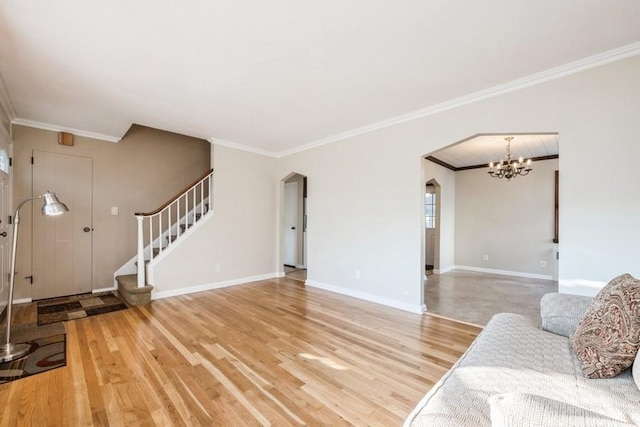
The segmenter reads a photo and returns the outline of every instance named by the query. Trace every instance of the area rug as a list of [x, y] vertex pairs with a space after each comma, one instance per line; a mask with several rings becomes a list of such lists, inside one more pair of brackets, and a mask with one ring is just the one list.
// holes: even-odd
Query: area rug
[[17, 343], [25, 342], [30, 344], [30, 349], [28, 354], [21, 358], [8, 362], [0, 363], [0, 384], [5, 383], [29, 376], [52, 370], [61, 367], [66, 366], [66, 332], [63, 324], [60, 323], [41, 327], [34, 325], [16, 325], [12, 330], [12, 337], [11, 341]]
[[126, 309], [127, 305], [112, 292], [104, 292], [100, 293], [90, 293], [49, 299], [39, 301], [37, 305], [38, 313], [38, 325], [44, 325], [57, 322], [72, 320], [105, 313]]

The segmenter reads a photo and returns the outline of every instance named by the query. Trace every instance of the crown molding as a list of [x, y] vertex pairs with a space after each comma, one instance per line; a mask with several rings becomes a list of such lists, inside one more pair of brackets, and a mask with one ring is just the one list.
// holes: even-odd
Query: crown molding
[[73, 128], [65, 127], [47, 123], [31, 120], [19, 118], [15, 118], [10, 122], [13, 124], [50, 131], [71, 133], [77, 136], [84, 137], [115, 143], [120, 141], [122, 137], [119, 137], [103, 134], [91, 132]]
[[269, 151], [260, 149], [237, 143], [212, 137], [207, 140], [212, 144], [219, 145], [240, 150], [262, 155], [275, 158], [278, 157], [276, 153]]
[[[388, 127], [436, 114], [539, 84], [636, 56], [640, 54], [640, 41], [553, 68], [499, 85], [411, 112], [321, 139], [287, 150], [275, 152], [212, 137], [208, 139], [210, 143], [275, 158], [279, 158], [315, 148]], [[59, 132], [68, 132], [76, 135], [115, 143], [120, 141], [121, 137], [90, 132], [16, 117], [16, 114], [0, 75], [0, 105], [9, 115], [12, 124]]]
[[278, 158], [304, 151], [395, 125], [436, 114], [449, 110], [543, 83], [619, 61], [635, 56], [640, 55], [640, 41], [556, 67], [509, 82], [456, 98], [418, 110], [325, 138], [297, 147], [277, 153]]

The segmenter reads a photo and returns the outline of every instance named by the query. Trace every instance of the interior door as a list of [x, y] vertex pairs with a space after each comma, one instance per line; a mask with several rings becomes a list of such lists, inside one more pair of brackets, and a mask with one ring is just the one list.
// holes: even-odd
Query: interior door
[[[0, 168], [0, 314], [6, 308], [8, 300], [8, 290], [10, 271], [11, 231], [8, 221], [8, 216], [11, 215], [10, 210], [9, 176], [5, 171]], [[0, 155], [0, 157], [6, 156], [4, 150]], [[0, 166], [4, 163], [0, 160]]]
[[40, 299], [91, 292], [92, 288], [92, 158], [40, 151], [33, 151], [33, 184], [32, 195], [37, 196], [49, 191], [55, 192], [59, 200], [67, 205], [70, 211], [62, 215], [50, 217], [41, 215], [42, 202], [36, 199], [32, 203], [33, 215], [32, 286], [33, 299]]
[[289, 183], [285, 183], [284, 200], [284, 265], [295, 266], [296, 264], [297, 248], [297, 234], [296, 230], [297, 222], [297, 206], [298, 186], [297, 182], [293, 182]]

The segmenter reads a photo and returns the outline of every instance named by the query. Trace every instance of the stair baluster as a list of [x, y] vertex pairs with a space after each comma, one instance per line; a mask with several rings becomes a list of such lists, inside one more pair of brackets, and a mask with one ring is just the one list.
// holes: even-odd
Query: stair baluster
[[[213, 173], [212, 169], [154, 211], [149, 212], [135, 213], [138, 225], [137, 266], [137, 288], [145, 287], [148, 281], [145, 258], [148, 258], [150, 264], [169, 246], [186, 234], [190, 227], [210, 213], [209, 207], [212, 201]], [[144, 236], [145, 221], [148, 221], [148, 236]], [[157, 221], [157, 227], [154, 227], [153, 221]], [[175, 219], [171, 211], [175, 209]], [[165, 237], [168, 245], [164, 246]], [[183, 208], [184, 213], [180, 215]], [[165, 220], [166, 226], [163, 230]], [[182, 223], [184, 219], [184, 229]], [[154, 247], [157, 243], [158, 247]]]

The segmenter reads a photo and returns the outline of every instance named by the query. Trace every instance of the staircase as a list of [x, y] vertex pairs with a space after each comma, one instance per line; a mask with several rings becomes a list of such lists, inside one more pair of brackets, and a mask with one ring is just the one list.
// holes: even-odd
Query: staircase
[[156, 265], [167, 256], [185, 239], [194, 232], [197, 226], [212, 214], [209, 208], [213, 179], [213, 170], [211, 169], [195, 181], [158, 208], [150, 212], [141, 212], [135, 214], [138, 226], [138, 246], [137, 255], [116, 271], [114, 276], [119, 294], [131, 305], [143, 305], [150, 303], [153, 286], [153, 272]]

